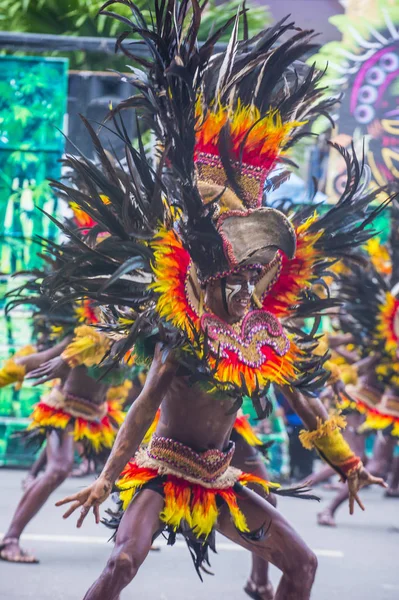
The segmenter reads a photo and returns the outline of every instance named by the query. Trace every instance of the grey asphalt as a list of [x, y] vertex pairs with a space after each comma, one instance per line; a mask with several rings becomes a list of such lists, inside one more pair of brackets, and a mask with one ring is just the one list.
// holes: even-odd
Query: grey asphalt
[[[362, 492], [366, 507], [366, 513], [358, 512], [351, 518], [345, 506], [338, 514], [338, 527], [334, 529], [320, 528], [315, 523], [316, 512], [320, 509], [316, 502], [283, 498], [279, 503], [280, 509], [319, 556], [319, 567], [312, 600], [399, 600], [399, 534], [393, 528], [399, 526], [399, 500], [382, 499], [382, 490], [374, 489]], [[78, 480], [69, 479], [54, 495], [46, 506], [27, 528], [24, 544], [27, 549], [34, 550], [41, 561], [40, 565], [10, 565], [0, 561], [0, 600], [81, 600], [86, 590], [99, 574], [110, 553], [110, 545], [105, 542], [109, 531], [91, 521], [78, 531], [72, 521], [62, 521], [60, 510], [54, 507], [54, 502], [65, 495], [73, 492], [90, 479]], [[218, 600], [222, 599], [241, 600], [248, 598], [242, 590], [250, 565], [250, 554], [219, 537], [219, 554], [211, 559], [215, 576], [206, 576], [203, 584], [198, 580], [183, 542], [172, 548], [163, 547], [161, 552], [151, 553], [135, 580], [122, 595], [122, 600]], [[4, 532], [21, 493], [20, 482], [25, 472], [0, 469], [0, 532]], [[333, 493], [319, 488], [323, 506]], [[278, 582], [279, 572], [272, 568], [272, 580]]]

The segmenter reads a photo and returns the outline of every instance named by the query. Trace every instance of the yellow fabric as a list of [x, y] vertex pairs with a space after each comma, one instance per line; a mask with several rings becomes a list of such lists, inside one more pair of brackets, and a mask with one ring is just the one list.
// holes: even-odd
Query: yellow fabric
[[16, 363], [13, 358], [9, 358], [11, 359], [6, 360], [3, 366], [0, 370], [0, 389], [8, 385], [15, 383], [21, 383], [23, 382], [26, 371], [25, 367]]
[[343, 364], [345, 365], [340, 366], [340, 372], [341, 378], [344, 384], [347, 385], [351, 384], [352, 385], [357, 385], [358, 381], [358, 373], [357, 369], [355, 365]]
[[304, 448], [311, 450], [315, 448], [323, 454], [331, 464], [339, 465], [355, 455], [349, 445], [343, 437], [340, 430], [346, 426], [346, 421], [344, 417], [340, 415], [332, 415], [328, 420], [323, 422], [318, 417], [318, 429], [311, 431], [301, 430], [299, 438]]
[[104, 357], [110, 346], [110, 341], [106, 336], [90, 326], [86, 325], [81, 325], [74, 330], [75, 337], [61, 355], [62, 359], [72, 368], [82, 365], [89, 367], [98, 365]]
[[26, 345], [19, 350], [14, 354], [13, 358], [19, 357], [23, 357], [28, 356], [35, 353], [37, 351], [35, 346], [31, 345]]
[[337, 365], [331, 360], [327, 360], [323, 365], [326, 370], [330, 372], [330, 375], [328, 380], [328, 384], [331, 385], [335, 383], [341, 379], [341, 371], [338, 365]]

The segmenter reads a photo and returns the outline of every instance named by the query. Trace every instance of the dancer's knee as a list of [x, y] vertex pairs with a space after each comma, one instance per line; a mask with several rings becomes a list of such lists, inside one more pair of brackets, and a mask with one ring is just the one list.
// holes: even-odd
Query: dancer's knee
[[106, 569], [108, 571], [108, 575], [116, 581], [121, 582], [125, 586], [136, 576], [142, 561], [137, 557], [129, 553], [122, 547], [114, 553], [109, 560]]
[[57, 464], [49, 466], [45, 473], [45, 476], [49, 485], [52, 486], [57, 486], [61, 484], [69, 475], [71, 471], [72, 463], [66, 462], [62, 464]]
[[297, 579], [299, 572], [302, 584], [310, 588], [314, 581], [318, 565], [318, 561], [317, 557], [313, 551], [305, 545], [302, 545], [293, 552], [291, 558], [288, 562], [286, 570], [286, 575], [290, 576], [293, 579]]

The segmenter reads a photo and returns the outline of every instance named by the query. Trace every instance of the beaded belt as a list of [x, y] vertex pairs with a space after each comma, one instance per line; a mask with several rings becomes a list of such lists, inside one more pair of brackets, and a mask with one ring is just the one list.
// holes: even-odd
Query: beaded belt
[[201, 453], [195, 451], [189, 447], [175, 440], [154, 435], [146, 450], [147, 456], [151, 459], [178, 473], [191, 479], [195, 479], [207, 484], [215, 483], [219, 479], [225, 474], [229, 467], [233, 456], [235, 447], [233, 442], [229, 442], [229, 446], [225, 452], [217, 449], [211, 449]]
[[67, 413], [76, 418], [80, 418], [90, 421], [100, 420], [108, 413], [108, 407], [106, 401], [99, 405], [98, 405], [86, 399], [69, 393], [65, 394], [58, 387], [54, 387], [47, 396], [44, 397], [41, 402], [57, 410], [62, 410]]

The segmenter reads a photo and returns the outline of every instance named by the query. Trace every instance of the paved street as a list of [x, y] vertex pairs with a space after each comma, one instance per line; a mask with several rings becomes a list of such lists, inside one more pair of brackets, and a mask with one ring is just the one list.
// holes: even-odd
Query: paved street
[[[312, 600], [397, 600], [399, 596], [399, 581], [398, 560], [399, 534], [392, 530], [392, 526], [399, 526], [399, 500], [382, 500], [381, 490], [366, 490], [363, 495], [367, 510], [352, 517], [346, 514], [346, 506], [338, 515], [338, 529], [317, 528], [314, 517], [320, 506], [313, 502], [289, 499], [280, 500], [280, 509], [295, 526], [319, 556], [319, 569]], [[74, 523], [60, 519], [60, 510], [53, 507], [56, 500], [82, 486], [87, 481], [69, 479], [54, 495], [53, 499], [28, 527], [24, 540], [25, 547], [35, 551], [41, 561], [40, 565], [10, 565], [0, 562], [0, 600], [81, 600], [86, 590], [100, 572], [110, 552], [110, 547], [106, 542], [108, 530], [89, 521], [80, 531], [75, 528]], [[219, 554], [211, 559], [215, 577], [206, 576], [203, 585], [198, 579], [183, 541], [173, 548], [162, 548], [161, 552], [151, 553], [136, 580], [122, 595], [122, 600], [204, 600], [244, 600], [248, 598], [242, 590], [248, 572], [250, 561], [249, 554], [219, 537]], [[24, 472], [0, 469], [0, 531], [4, 532], [12, 511], [20, 496], [20, 482]], [[333, 492], [320, 490], [323, 506]], [[278, 571], [273, 568], [272, 579], [278, 581]]]

